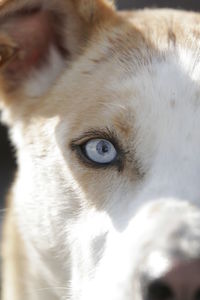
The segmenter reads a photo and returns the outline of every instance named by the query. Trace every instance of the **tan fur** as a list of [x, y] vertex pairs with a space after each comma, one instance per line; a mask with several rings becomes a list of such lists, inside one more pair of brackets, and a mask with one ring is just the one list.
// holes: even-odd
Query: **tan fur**
[[16, 219], [12, 201], [12, 194], [11, 192], [9, 198], [7, 201], [7, 208], [8, 212], [7, 213], [4, 221], [2, 243], [1, 247], [2, 251], [2, 269], [1, 271], [3, 275], [2, 286], [2, 292], [1, 299], [13, 299], [20, 300], [26, 299], [25, 292], [25, 288], [23, 280], [23, 275], [26, 268], [25, 265], [25, 256], [23, 247], [23, 243], [21, 239], [18, 231]]

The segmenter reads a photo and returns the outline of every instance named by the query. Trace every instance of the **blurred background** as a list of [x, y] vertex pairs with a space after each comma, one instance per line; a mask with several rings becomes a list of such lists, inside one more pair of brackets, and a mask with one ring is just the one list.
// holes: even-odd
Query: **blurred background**
[[165, 7], [180, 8], [190, 10], [200, 10], [200, 1], [196, 0], [115, 0], [119, 9], [125, 9], [129, 8], [137, 9], [147, 7]]
[[[14, 152], [8, 140], [8, 136], [6, 128], [0, 125], [0, 213], [5, 204], [5, 196], [8, 190], [11, 181], [14, 175], [15, 169], [16, 171], [16, 166], [14, 158]], [[116, 0], [119, 9], [141, 8], [148, 7], [169, 7], [200, 11], [200, 1], [196, 0], [159, 0], [120, 0]], [[1, 220], [1, 212], [0, 214], [0, 222]]]

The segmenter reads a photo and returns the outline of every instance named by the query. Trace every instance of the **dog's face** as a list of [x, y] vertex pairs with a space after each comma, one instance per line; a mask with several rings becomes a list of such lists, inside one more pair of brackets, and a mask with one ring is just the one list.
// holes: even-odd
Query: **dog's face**
[[[198, 260], [200, 253], [200, 234], [197, 229], [200, 225], [200, 195], [199, 184], [200, 162], [199, 154], [200, 144], [200, 112], [199, 15], [168, 11], [147, 11], [130, 14], [117, 14], [107, 2], [89, 1], [60, 1], [56, 7], [54, 1], [44, 2], [40, 7], [33, 2], [32, 9], [27, 9], [26, 4], [21, 1], [17, 10], [12, 1], [2, 8], [2, 45], [0, 49], [2, 59], [1, 88], [5, 120], [10, 125], [12, 138], [17, 147], [19, 170], [14, 192], [15, 210], [20, 230], [28, 250], [28, 260], [32, 261], [32, 276], [48, 282], [55, 294], [73, 299], [88, 300], [92, 299], [119, 300], [143, 299], [147, 293], [156, 293], [148, 299], [165, 299], [155, 297], [160, 287], [148, 290], [149, 281], [166, 276], [168, 292], [178, 295], [180, 290], [172, 285], [180, 275], [166, 275], [176, 263]], [[187, 279], [189, 293], [197, 293], [200, 281], [191, 289]], [[67, 291], [54, 288], [53, 284], [65, 286]], [[191, 266], [192, 271], [190, 277], [195, 282]], [[24, 28], [16, 32], [15, 28]]]

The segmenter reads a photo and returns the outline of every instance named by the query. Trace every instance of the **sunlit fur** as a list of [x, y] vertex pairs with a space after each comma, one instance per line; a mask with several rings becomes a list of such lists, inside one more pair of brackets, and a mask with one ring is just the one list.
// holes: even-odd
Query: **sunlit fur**
[[[68, 0], [65, 14], [69, 6], [74, 17], [81, 25], [74, 31], [63, 36], [67, 43], [78, 36], [70, 50], [76, 52], [81, 31], [85, 35], [78, 53], [62, 63], [59, 56], [59, 68], [55, 68], [55, 58], [50, 57], [45, 66], [30, 73], [11, 94], [6, 90], [5, 73], [1, 74], [1, 85], [3, 120], [10, 128], [10, 137], [16, 148], [18, 167], [16, 179], [11, 191], [8, 213], [5, 217], [3, 247], [3, 289], [2, 300], [142, 300], [139, 275], [146, 271], [159, 277], [171, 263], [178, 259], [198, 258], [200, 254], [200, 195], [199, 184], [200, 162], [200, 65], [199, 58], [200, 14], [170, 10], [148, 10], [123, 13], [114, 12], [114, 7], [104, 1], [76, 1], [76, 7]], [[115, 137], [123, 153], [123, 166], [120, 170], [115, 166], [103, 168], [94, 168], [82, 162], [71, 146], [71, 142], [78, 139], [88, 132], [104, 132]], [[11, 1], [12, 7], [8, 3], [3, 9], [14, 11], [15, 6], [27, 1]], [[49, 77], [44, 86], [43, 76]], [[56, 1], [48, 1], [49, 5]]]

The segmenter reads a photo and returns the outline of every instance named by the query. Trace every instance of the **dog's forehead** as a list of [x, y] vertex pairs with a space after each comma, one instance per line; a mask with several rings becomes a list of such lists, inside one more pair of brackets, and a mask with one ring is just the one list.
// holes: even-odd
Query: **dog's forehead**
[[[200, 35], [199, 15], [187, 13], [161, 10], [161, 11], [151, 11], [132, 13], [128, 13], [124, 16], [129, 19], [128, 22], [123, 22], [118, 26], [100, 34], [100, 39], [95, 42], [83, 57], [75, 64], [74, 73], [65, 81], [70, 81], [68, 94], [73, 95], [75, 106], [74, 112], [78, 117], [79, 122], [84, 121], [87, 115], [87, 126], [99, 126], [99, 123], [107, 125], [111, 122], [123, 131], [127, 133], [128, 123], [133, 122], [134, 115], [146, 114], [150, 120], [151, 111], [158, 112], [154, 108], [162, 104], [162, 110], [160, 107], [160, 116], [167, 109], [176, 111], [177, 106], [184, 102], [184, 105], [194, 107], [198, 106], [200, 69], [199, 59], [198, 32]], [[158, 117], [154, 114], [154, 118]]]
[[[83, 115], [88, 115], [95, 116], [104, 114], [105, 120], [108, 116], [109, 112], [113, 114], [119, 114], [119, 120], [129, 120], [128, 116], [133, 115], [141, 110], [147, 109], [159, 103], [175, 109], [177, 104], [186, 101], [187, 105], [198, 105], [200, 69], [198, 40], [192, 34], [182, 33], [181, 37], [176, 33], [171, 33], [169, 38], [169, 26], [164, 27], [166, 31], [164, 36], [157, 36], [157, 39], [153, 40], [154, 32], [148, 35], [148, 40], [145, 32], [138, 32], [129, 24], [127, 31], [127, 35], [119, 31], [111, 37], [105, 36], [106, 42], [100, 45], [96, 45], [89, 50], [86, 58], [82, 57], [83, 61], [77, 63], [74, 74], [71, 78], [70, 93], [75, 95], [74, 100], [76, 112], [80, 119], [80, 110], [84, 111]], [[96, 47], [102, 49], [96, 51]]]

